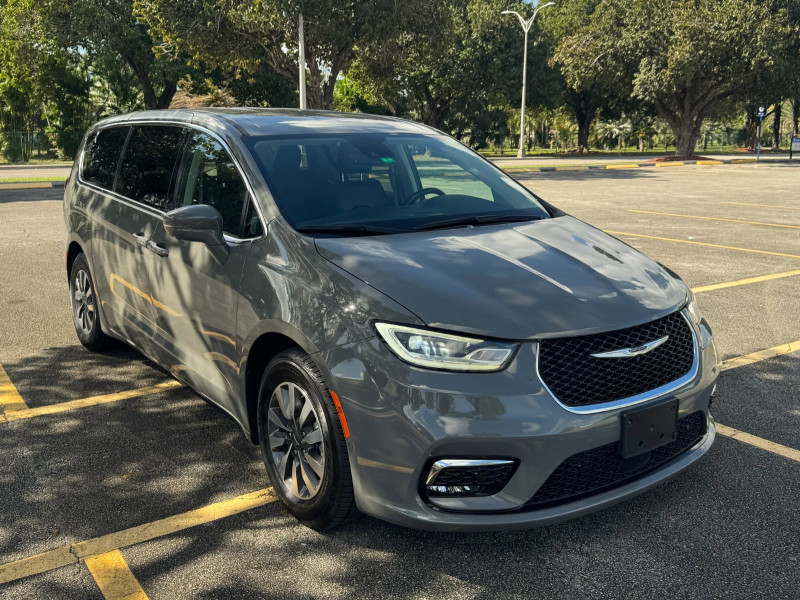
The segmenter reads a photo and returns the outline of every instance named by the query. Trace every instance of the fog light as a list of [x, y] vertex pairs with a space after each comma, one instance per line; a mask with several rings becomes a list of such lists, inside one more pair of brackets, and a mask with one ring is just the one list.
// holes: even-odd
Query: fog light
[[454, 459], [438, 459], [430, 468], [424, 482], [424, 491], [429, 497], [456, 496], [486, 496], [495, 494], [502, 490], [508, 482], [516, 469], [518, 460], [510, 459]]

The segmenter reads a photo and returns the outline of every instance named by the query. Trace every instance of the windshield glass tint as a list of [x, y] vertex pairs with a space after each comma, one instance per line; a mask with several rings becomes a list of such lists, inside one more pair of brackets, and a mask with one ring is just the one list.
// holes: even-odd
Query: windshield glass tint
[[467, 148], [445, 136], [355, 133], [347, 135], [312, 135], [287, 138], [253, 137], [246, 141], [261, 169], [284, 217], [296, 228], [311, 230], [317, 227], [333, 231], [336, 227], [385, 229], [384, 233], [395, 231], [409, 231], [453, 219], [490, 216], [495, 223], [504, 215], [514, 218], [546, 218], [548, 213], [530, 192]]

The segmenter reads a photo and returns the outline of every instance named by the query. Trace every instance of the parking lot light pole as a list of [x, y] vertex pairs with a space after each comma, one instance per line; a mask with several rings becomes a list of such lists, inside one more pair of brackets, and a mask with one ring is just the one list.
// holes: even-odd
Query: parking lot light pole
[[305, 52], [303, 16], [300, 14], [298, 23], [299, 31], [299, 83], [300, 109], [304, 110], [307, 108], [306, 87], [306, 69]]
[[528, 20], [524, 19], [518, 12], [509, 10], [502, 11], [502, 15], [512, 14], [517, 16], [524, 31], [523, 73], [522, 88], [521, 114], [520, 119], [520, 133], [519, 148], [517, 157], [522, 158], [525, 156], [524, 133], [526, 90], [527, 57], [528, 37], [528, 33], [540, 9], [554, 5], [554, 2], [549, 2], [535, 8], [532, 17]]

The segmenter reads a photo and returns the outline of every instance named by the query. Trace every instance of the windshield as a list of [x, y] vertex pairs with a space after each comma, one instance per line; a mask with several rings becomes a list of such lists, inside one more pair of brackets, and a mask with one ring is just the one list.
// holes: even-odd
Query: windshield
[[254, 137], [247, 139], [248, 147], [256, 160], [284, 217], [298, 231], [335, 235], [373, 235], [458, 226], [542, 219], [550, 215], [532, 194], [511, 178], [459, 143], [444, 135], [423, 135], [356, 133], [343, 135], [338, 133], [287, 137]]

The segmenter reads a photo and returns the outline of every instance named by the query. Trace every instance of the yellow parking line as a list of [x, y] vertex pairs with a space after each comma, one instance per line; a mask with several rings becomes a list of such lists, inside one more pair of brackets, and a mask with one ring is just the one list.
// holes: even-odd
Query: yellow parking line
[[700, 293], [744, 285], [800, 275], [800, 269], [791, 271], [767, 275], [753, 277], [732, 281], [692, 288], [693, 293]]
[[717, 423], [716, 426], [717, 433], [729, 437], [738, 441], [773, 453], [800, 463], [800, 450], [796, 449], [773, 442], [721, 424]]
[[12, 421], [59, 413], [86, 407], [154, 394], [183, 386], [179, 381], [172, 380], [158, 384], [126, 391], [90, 397], [51, 405], [25, 409], [6, 413], [6, 421]]
[[663, 167], [680, 166], [684, 166], [685, 164], [684, 162], [676, 161], [667, 161], [663, 162], [656, 162], [655, 165], [657, 167]]
[[796, 210], [800, 210], [800, 207], [792, 207], [780, 205], [760, 204], [756, 203], [734, 202], [726, 201], [721, 202], [721, 204], [736, 205], [745, 206], [762, 207], [783, 209]]
[[697, 165], [721, 165], [725, 163], [723, 161], [715, 160], [701, 160], [696, 162]]
[[639, 168], [639, 164], [622, 164], [618, 165], [614, 164], [610, 164], [605, 166], [606, 169], [626, 169]]
[[800, 225], [791, 225], [749, 221], [748, 220], [730, 219], [717, 217], [713, 217], [690, 215], [662, 212], [629, 209], [627, 212], [665, 216], [669, 216], [692, 219], [716, 221], [766, 226], [783, 228], [800, 229]]
[[103, 554], [87, 557], [85, 563], [106, 600], [148, 600], [148, 597], [128, 566], [119, 550], [115, 550]]
[[5, 583], [65, 566], [94, 555], [101, 554], [168, 535], [180, 531], [214, 521], [274, 502], [277, 498], [271, 488], [265, 488], [159, 520], [81, 542], [65, 545], [50, 551], [6, 564], [0, 565], [0, 584]]
[[797, 341], [777, 346], [742, 356], [723, 361], [721, 365], [722, 370], [728, 370], [756, 363], [771, 358], [795, 352], [800, 351], [800, 341]]
[[605, 232], [612, 235], [626, 236], [643, 238], [680, 243], [696, 245], [715, 248], [740, 251], [800, 259], [800, 255], [798, 255], [761, 250], [751, 249], [714, 244], [689, 240], [683, 240], [671, 238], [624, 232], [606, 230]]
[[0, 365], [0, 404], [5, 414], [6, 419], [10, 420], [13, 415], [22, 411], [28, 410], [27, 406], [1, 364]]

